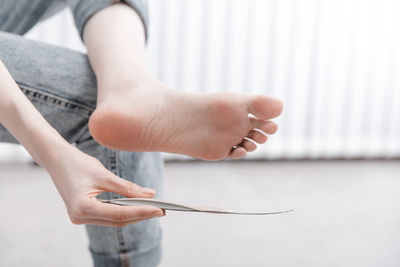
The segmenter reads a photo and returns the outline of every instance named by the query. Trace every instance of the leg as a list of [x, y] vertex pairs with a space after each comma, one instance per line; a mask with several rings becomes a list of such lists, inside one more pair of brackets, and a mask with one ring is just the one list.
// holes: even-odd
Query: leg
[[[76, 143], [81, 150], [97, 158], [109, 169], [120, 176], [141, 185], [147, 185], [161, 192], [161, 182], [162, 162], [158, 153], [139, 153], [119, 152], [102, 147], [92, 139], [88, 129], [88, 119], [95, 107], [96, 99], [96, 80], [85, 55], [65, 49], [28, 40], [16, 35], [0, 32], [0, 57], [22, 90], [54, 128], [58, 130], [65, 139], [72, 143]], [[126, 266], [129, 261], [132, 265], [149, 266], [155, 266], [160, 259], [160, 244], [161, 232], [157, 220], [150, 220], [120, 228], [100, 227], [91, 225], [87, 226], [90, 242], [90, 246], [96, 266]], [[0, 124], [0, 142], [17, 142]], [[106, 198], [119, 197], [105, 192], [102, 197]]]
[[22, 35], [29, 31], [36, 23], [49, 17], [53, 15], [65, 7], [67, 5], [63, 2], [58, 0], [17, 0], [2, 0], [0, 7], [0, 31], [4, 31], [8, 32]]
[[[259, 143], [265, 142], [267, 138], [253, 129], [260, 129], [269, 134], [274, 133], [277, 128], [276, 124], [268, 120], [280, 115], [283, 106], [279, 100], [266, 96], [254, 96], [224, 93], [202, 95], [178, 92], [168, 88], [149, 74], [144, 63], [144, 30], [139, 17], [135, 11], [124, 4], [117, 4], [99, 11], [88, 20], [83, 33], [90, 60], [98, 81], [98, 95], [97, 108], [90, 120], [90, 131], [95, 139], [106, 146], [117, 149], [133, 151], [161, 151], [184, 154], [208, 160], [216, 160], [228, 157], [238, 158], [255, 149], [255, 145], [243, 138], [248, 137]], [[253, 114], [256, 118], [249, 118], [249, 113]]]

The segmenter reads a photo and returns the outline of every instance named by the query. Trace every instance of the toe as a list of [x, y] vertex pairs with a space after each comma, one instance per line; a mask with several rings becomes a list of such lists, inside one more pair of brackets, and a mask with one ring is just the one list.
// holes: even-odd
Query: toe
[[249, 152], [253, 151], [257, 149], [257, 145], [256, 145], [255, 141], [254, 141], [249, 138], [247, 138], [245, 137], [241, 145], [242, 146], [246, 149], [247, 152]]
[[275, 122], [271, 121], [266, 121], [250, 118], [251, 124], [253, 128], [259, 129], [267, 134], [273, 134], [277, 132], [278, 126]]
[[230, 158], [234, 159], [238, 159], [244, 157], [247, 153], [245, 148], [241, 146], [237, 146], [239, 147], [234, 148], [230, 154], [229, 155]]
[[258, 118], [262, 120], [265, 120], [274, 118], [278, 116], [282, 113], [283, 107], [283, 103], [278, 99], [264, 95], [257, 95], [259, 96], [254, 96], [250, 99], [249, 106], [249, 112]]
[[263, 133], [259, 131], [255, 130], [251, 130], [249, 133], [248, 138], [249, 138], [255, 141], [256, 143], [261, 144], [265, 143], [267, 140], [268, 139], [266, 135]]

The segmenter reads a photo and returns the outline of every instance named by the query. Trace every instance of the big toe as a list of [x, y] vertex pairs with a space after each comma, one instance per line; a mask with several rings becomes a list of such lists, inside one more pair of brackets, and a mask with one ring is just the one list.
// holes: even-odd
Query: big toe
[[255, 116], [260, 119], [265, 120], [271, 119], [277, 117], [281, 114], [283, 109], [283, 105], [282, 101], [276, 98], [264, 95], [258, 95], [252, 97], [249, 102], [249, 112]]

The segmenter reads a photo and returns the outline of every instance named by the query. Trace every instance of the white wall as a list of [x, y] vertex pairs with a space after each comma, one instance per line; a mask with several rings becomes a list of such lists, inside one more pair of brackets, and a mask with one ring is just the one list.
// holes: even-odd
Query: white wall
[[[399, 51], [400, 1], [394, 0], [242, 0], [151, 0], [151, 29], [148, 47], [149, 68], [165, 83], [180, 90], [207, 92], [224, 90], [252, 93], [266, 93], [282, 98], [285, 103], [285, 113], [279, 118], [280, 132], [252, 156], [265, 158], [330, 157], [398, 157], [400, 153], [400, 98], [399, 69], [400, 55]], [[38, 26], [28, 34], [29, 38], [38, 39], [84, 51], [73, 25], [71, 15], [66, 11]], [[0, 155], [5, 151], [1, 146]]]

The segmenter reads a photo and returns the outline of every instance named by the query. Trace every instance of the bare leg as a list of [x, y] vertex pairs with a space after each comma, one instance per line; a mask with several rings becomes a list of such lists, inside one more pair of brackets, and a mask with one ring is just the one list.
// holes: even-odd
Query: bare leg
[[[247, 151], [254, 151], [257, 145], [242, 138], [248, 137], [260, 144], [266, 142], [267, 137], [254, 129], [260, 129], [269, 134], [274, 134], [278, 126], [271, 120], [282, 112], [282, 103], [273, 97], [234, 94], [230, 93], [194, 94], [175, 91], [168, 88], [149, 73], [145, 65], [145, 49], [144, 30], [139, 17], [134, 10], [123, 4], [115, 4], [96, 13], [87, 23], [84, 30], [84, 39], [88, 49], [89, 58], [98, 80], [98, 99], [97, 107], [90, 119], [89, 127], [94, 138], [102, 144], [115, 149], [133, 151], [160, 151], [183, 154], [207, 160], [216, 160], [230, 157], [237, 158], [245, 156]], [[248, 118], [250, 112], [257, 118]]]

